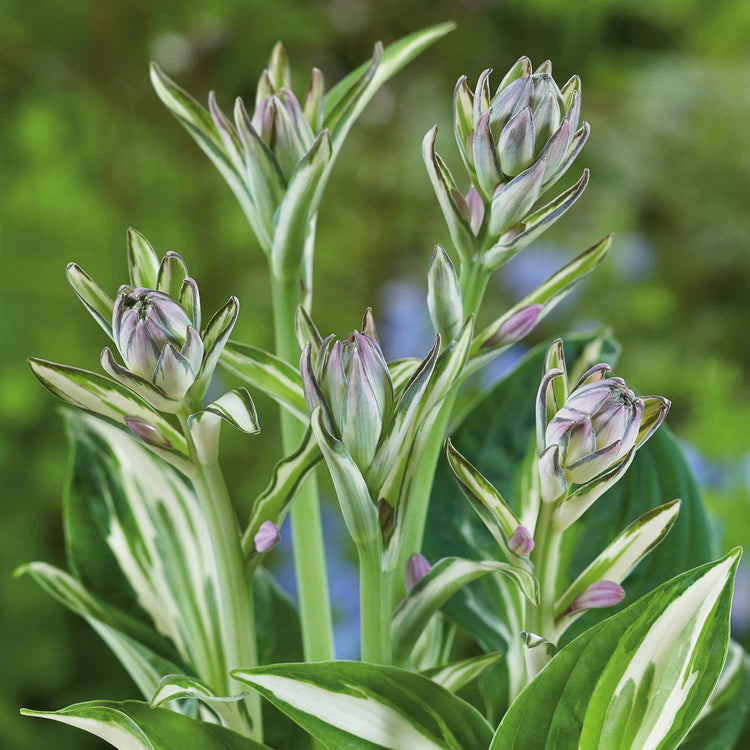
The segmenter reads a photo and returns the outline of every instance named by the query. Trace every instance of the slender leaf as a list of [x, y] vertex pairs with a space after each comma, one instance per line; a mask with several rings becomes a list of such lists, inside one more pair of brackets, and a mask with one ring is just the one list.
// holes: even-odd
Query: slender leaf
[[357, 662], [339, 662], [277, 665], [233, 672], [235, 678], [252, 686], [317, 739], [332, 748], [358, 750], [464, 750], [487, 747], [491, 738], [490, 725], [473, 707], [425, 677], [402, 669]]
[[495, 666], [502, 657], [502, 653], [495, 653], [485, 654], [453, 662], [449, 664], [439, 666], [423, 671], [422, 674], [451, 692], [456, 693], [467, 684], [481, 676], [489, 669]]
[[58, 711], [36, 711], [22, 708], [22, 715], [48, 719], [79, 728], [102, 739], [120, 750], [175, 750], [179, 748], [199, 748], [203, 750], [269, 750], [266, 746], [235, 733], [218, 725], [197, 720], [160, 708], [152, 708], [146, 703], [135, 701], [92, 701], [72, 705]]

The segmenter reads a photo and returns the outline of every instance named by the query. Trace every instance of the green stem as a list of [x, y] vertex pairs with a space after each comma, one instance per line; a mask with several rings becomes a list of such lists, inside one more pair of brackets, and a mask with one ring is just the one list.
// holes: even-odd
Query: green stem
[[[332, 620], [327, 580], [323, 538], [316, 477], [313, 473], [298, 490], [290, 511], [293, 547], [304, 653], [306, 661], [325, 661], [334, 659]], [[275, 277], [272, 272], [271, 279], [276, 355], [298, 366], [299, 350], [295, 334], [295, 322], [296, 308], [300, 301], [300, 284], [295, 280]], [[281, 408], [282, 444], [286, 455], [295, 450], [305, 431], [305, 426], [286, 410]]]
[[388, 573], [382, 569], [382, 553], [381, 546], [377, 540], [373, 543], [360, 545], [358, 549], [360, 577], [360, 621], [361, 643], [361, 660], [365, 662], [390, 665], [392, 661], [391, 642], [391, 612], [390, 579]]
[[[445, 397], [434, 420], [420, 458], [420, 465], [409, 492], [408, 503], [409, 509], [404, 518], [403, 540], [394, 574], [392, 593], [395, 605], [403, 594], [406, 563], [410, 555], [421, 550], [429, 503], [436, 469], [443, 446], [445, 436], [459, 389], [454, 387]], [[480, 254], [462, 266], [460, 278], [464, 316], [476, 315], [479, 309], [491, 274], [483, 266]]]
[[[242, 686], [230, 679], [229, 672], [234, 669], [258, 666], [253, 600], [244, 573], [244, 561], [240, 541], [240, 530], [218, 461], [203, 461], [187, 425], [188, 412], [178, 414], [189, 447], [193, 465], [192, 480], [204, 513], [204, 520], [211, 542], [219, 589], [216, 593], [217, 617], [220, 624], [224, 663], [214, 665], [211, 687], [221, 695], [229, 696], [242, 690]], [[252, 723], [251, 731], [238, 719], [238, 725], [231, 728], [262, 742], [262, 715], [259, 695], [253, 691], [244, 701]]]
[[542, 503], [534, 535], [536, 545], [531, 557], [536, 569], [540, 584], [540, 605], [536, 608], [528, 608], [529, 616], [528, 630], [544, 637], [551, 642], [555, 642], [555, 625], [554, 606], [556, 599], [556, 586], [560, 557], [560, 547], [562, 534], [554, 525], [554, 503]]

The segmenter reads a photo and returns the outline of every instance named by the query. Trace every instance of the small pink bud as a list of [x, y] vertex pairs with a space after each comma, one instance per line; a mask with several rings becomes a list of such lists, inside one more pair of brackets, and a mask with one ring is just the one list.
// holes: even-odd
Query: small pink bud
[[509, 548], [513, 553], [519, 556], [528, 556], [535, 547], [535, 543], [529, 530], [524, 525], [519, 525], [513, 533], [508, 542]]
[[158, 447], [167, 448], [173, 447], [170, 442], [162, 433], [159, 429], [147, 421], [135, 416], [126, 416], [124, 419], [126, 425], [132, 434], [147, 443]]
[[482, 344], [482, 348], [502, 346], [513, 343], [523, 338], [533, 330], [539, 320], [543, 308], [542, 304], [533, 304], [521, 308], [504, 321], [490, 338]]
[[570, 611], [575, 611], [584, 609], [603, 608], [614, 606], [620, 603], [625, 598], [625, 591], [619, 584], [613, 581], [602, 580], [592, 584], [581, 594], [573, 601], [570, 607]]
[[259, 554], [267, 552], [275, 547], [280, 541], [280, 536], [278, 528], [272, 521], [266, 521], [261, 524], [254, 538], [254, 551]]
[[427, 559], [422, 554], [412, 554], [407, 561], [406, 572], [406, 590], [409, 591], [425, 576], [430, 572], [431, 566]]

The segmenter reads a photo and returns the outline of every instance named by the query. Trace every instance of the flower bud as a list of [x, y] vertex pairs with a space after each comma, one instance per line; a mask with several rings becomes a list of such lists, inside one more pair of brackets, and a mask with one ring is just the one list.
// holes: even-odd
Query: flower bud
[[524, 525], [519, 525], [515, 530], [508, 541], [508, 547], [513, 553], [519, 556], [527, 556], [533, 551], [535, 544], [530, 531]]
[[128, 370], [132, 373], [159, 387], [168, 398], [181, 399], [197, 377], [203, 357], [203, 344], [186, 311], [174, 300], [163, 292], [137, 287], [122, 286], [119, 292], [113, 308], [113, 338]]
[[156, 426], [137, 416], [126, 416], [124, 420], [127, 427], [136, 437], [149, 444], [168, 449], [172, 447], [170, 442]]
[[280, 536], [278, 526], [269, 520], [262, 523], [254, 537], [254, 551], [259, 554], [264, 553], [269, 551], [278, 545], [280, 541]]
[[591, 609], [611, 607], [620, 603], [625, 598], [625, 591], [619, 584], [613, 581], [603, 580], [592, 584], [572, 602], [569, 611], [576, 611], [586, 609]]
[[463, 322], [463, 311], [460, 286], [454, 266], [444, 249], [438, 243], [435, 247], [428, 269], [428, 292], [427, 299], [429, 312], [435, 332], [440, 333], [446, 343], [450, 343], [456, 336], [460, 330]]
[[621, 459], [635, 446], [644, 410], [644, 402], [633, 393], [621, 378], [609, 378], [579, 386], [570, 393], [563, 406], [548, 423], [545, 435], [546, 447], [557, 445], [560, 449], [559, 460], [570, 482], [580, 484], [587, 482]]
[[406, 589], [408, 593], [420, 580], [430, 572], [431, 566], [427, 559], [422, 555], [417, 553], [410, 556], [407, 562], [406, 569]]
[[322, 402], [342, 441], [359, 467], [366, 468], [374, 456], [384, 422], [390, 415], [393, 404], [393, 386], [385, 359], [378, 343], [367, 334], [354, 331], [347, 339], [332, 342], [332, 337], [323, 341], [317, 353], [313, 369], [312, 344], [308, 344], [302, 356], [301, 366], [306, 403], [310, 413]]

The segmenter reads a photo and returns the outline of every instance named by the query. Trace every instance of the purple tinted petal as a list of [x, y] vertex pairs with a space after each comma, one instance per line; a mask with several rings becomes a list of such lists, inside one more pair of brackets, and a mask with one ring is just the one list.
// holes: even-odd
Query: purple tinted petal
[[275, 523], [269, 520], [262, 523], [254, 537], [254, 551], [259, 554], [267, 552], [279, 544], [280, 540], [280, 535], [279, 530]]

